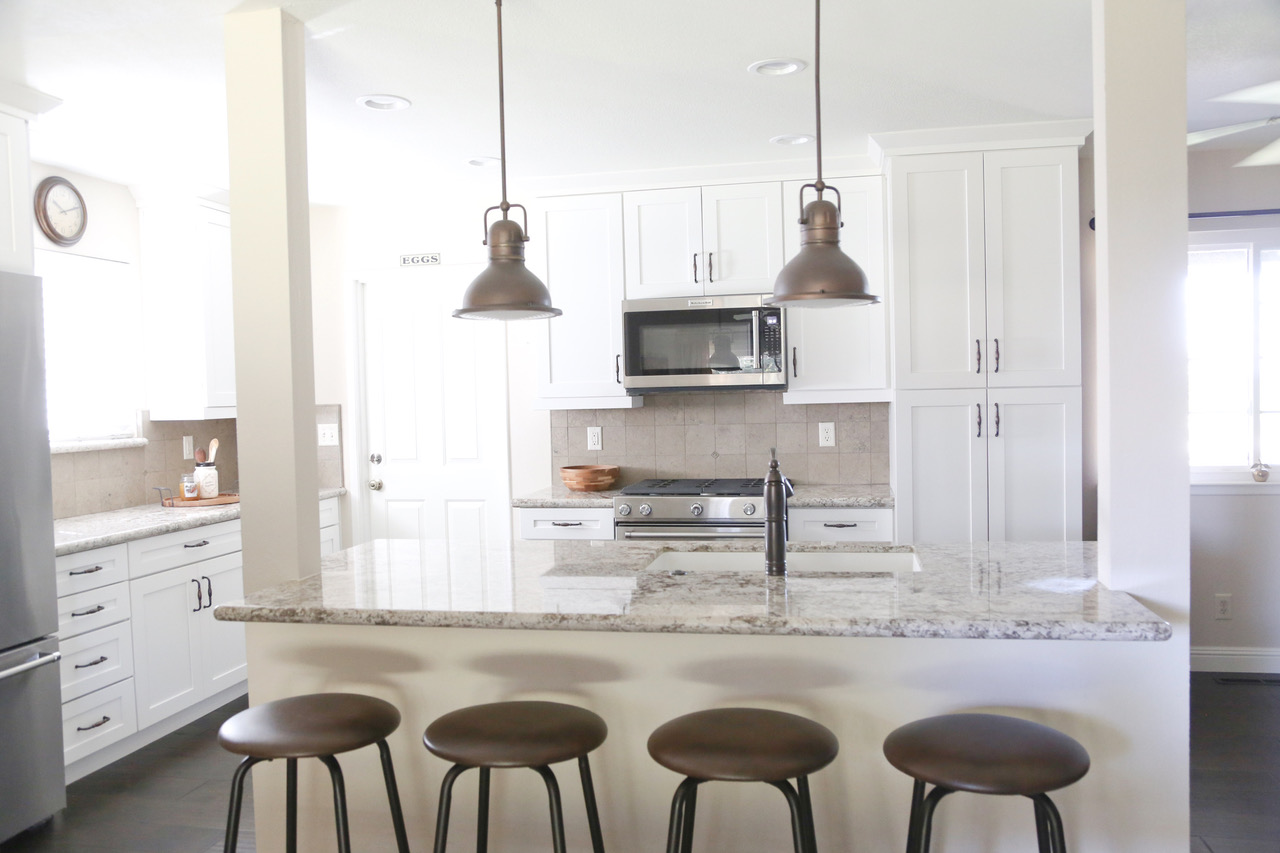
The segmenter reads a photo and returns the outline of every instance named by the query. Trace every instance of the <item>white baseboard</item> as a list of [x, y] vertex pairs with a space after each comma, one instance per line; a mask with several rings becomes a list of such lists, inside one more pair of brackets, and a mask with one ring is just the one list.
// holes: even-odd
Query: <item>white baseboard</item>
[[1193, 647], [1190, 651], [1190, 670], [1197, 672], [1221, 672], [1280, 673], [1280, 648], [1238, 647]]

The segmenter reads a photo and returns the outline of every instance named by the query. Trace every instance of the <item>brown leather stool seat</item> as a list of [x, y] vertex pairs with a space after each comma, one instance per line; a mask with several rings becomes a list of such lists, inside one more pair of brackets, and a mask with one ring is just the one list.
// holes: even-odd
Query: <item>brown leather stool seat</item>
[[[989, 714], [952, 714], [921, 719], [898, 728], [886, 738], [882, 749], [890, 764], [915, 779], [907, 846], [908, 853], [928, 853], [932, 815], [940, 799], [956, 791], [1000, 795], [1020, 795], [1033, 799], [1040, 853], [1067, 853], [1060, 814], [1046, 793], [1074, 783], [1086, 774], [1091, 764], [1087, 751], [1074, 739], [1048, 726], [1012, 717]], [[935, 786], [926, 796], [926, 784]]]
[[286, 850], [292, 853], [297, 850], [297, 759], [317, 757], [329, 770], [333, 787], [339, 851], [349, 853], [350, 847], [343, 776], [335, 755], [374, 744], [378, 745], [399, 852], [408, 853], [407, 837], [389, 749], [385, 739], [400, 726], [400, 713], [393, 705], [377, 698], [358, 694], [328, 693], [291, 697], [254, 706], [231, 717], [221, 726], [217, 737], [221, 746], [231, 752], [246, 756], [234, 774], [224, 851], [235, 852], [245, 776], [255, 763], [277, 759], [287, 760]]
[[[795, 853], [815, 853], [816, 843], [807, 776], [832, 763], [838, 752], [838, 740], [829, 729], [804, 717], [766, 709], [730, 708], [694, 712], [667, 722], [654, 731], [647, 742], [651, 757], [664, 767], [686, 776], [673, 797], [667, 845], [668, 853], [687, 853], [691, 852], [698, 784], [708, 781], [765, 782], [783, 791], [791, 811]], [[794, 788], [789, 780], [798, 780]]]
[[564, 830], [558, 783], [549, 765], [576, 758], [578, 762], [594, 853], [603, 853], [603, 841], [587, 755], [605, 741], [608, 730], [604, 720], [591, 711], [571, 705], [544, 701], [508, 701], [467, 707], [443, 715], [428, 726], [422, 739], [429, 752], [454, 763], [442, 782], [434, 850], [438, 853], [445, 853], [452, 786], [458, 775], [471, 768], [480, 769], [480, 797], [478, 814], [477, 851], [482, 853], [487, 847], [490, 770], [494, 768], [532, 768], [543, 777], [550, 801], [553, 843], [556, 853], [565, 852]]

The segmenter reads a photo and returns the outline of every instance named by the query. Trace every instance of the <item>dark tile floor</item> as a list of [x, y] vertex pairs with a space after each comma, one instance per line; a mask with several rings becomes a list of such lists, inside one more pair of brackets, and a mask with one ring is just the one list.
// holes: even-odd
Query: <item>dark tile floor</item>
[[[68, 787], [68, 808], [43, 825], [0, 845], [0, 853], [213, 853], [222, 849], [229, 784], [237, 759], [217, 746], [214, 734], [223, 720], [246, 706], [242, 698]], [[1280, 676], [1197, 673], [1191, 675], [1191, 853], [1280, 853]], [[254, 851], [252, 801], [247, 796], [238, 850]]]

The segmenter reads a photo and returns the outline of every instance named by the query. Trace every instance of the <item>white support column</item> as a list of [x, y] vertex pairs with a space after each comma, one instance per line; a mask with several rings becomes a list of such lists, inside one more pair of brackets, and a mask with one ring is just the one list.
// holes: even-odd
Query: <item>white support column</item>
[[224, 20], [229, 137], [232, 257], [237, 396], [237, 425], [246, 592], [316, 572], [319, 564], [318, 486], [311, 292], [305, 108], [304, 30], [301, 23], [279, 9], [229, 13]]

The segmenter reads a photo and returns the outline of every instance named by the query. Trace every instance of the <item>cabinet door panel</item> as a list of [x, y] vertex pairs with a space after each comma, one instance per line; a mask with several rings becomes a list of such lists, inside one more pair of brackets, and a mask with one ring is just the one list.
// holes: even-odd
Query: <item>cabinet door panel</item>
[[[985, 271], [983, 221], [983, 163], [981, 154], [945, 154], [893, 158], [890, 169], [890, 194], [895, 315], [895, 384], [901, 388], [984, 387], [989, 366], [985, 342]], [[978, 341], [983, 342], [982, 365], [978, 365]]]
[[703, 293], [713, 295], [772, 292], [777, 276], [783, 266], [782, 205], [781, 184], [767, 183], [703, 187], [701, 192], [703, 240], [706, 264]]
[[192, 565], [190, 569], [211, 592], [207, 597], [204, 608], [198, 615], [199, 646], [202, 655], [206, 696], [210, 695], [245, 679], [247, 675], [245, 635], [244, 624], [239, 622], [222, 622], [214, 619], [213, 608], [219, 604], [228, 603], [243, 598], [242, 554], [238, 553]]
[[901, 392], [895, 408], [895, 443], [901, 450], [897, 455], [895, 517], [898, 533], [896, 541], [903, 543], [922, 542], [940, 543], [981, 541], [987, 538], [988, 528], [986, 441], [991, 422], [983, 390], [958, 390], [929, 392]]
[[28, 274], [33, 272], [32, 186], [30, 181], [28, 132], [26, 120], [0, 113], [0, 270]]
[[701, 192], [698, 187], [630, 192], [623, 194], [625, 232], [626, 299], [695, 295], [701, 295], [706, 276], [702, 242]]
[[1052, 541], [1077, 540], [1082, 536], [1081, 413], [1081, 393], [1079, 388], [1033, 388], [991, 390], [992, 427], [988, 444], [990, 491], [990, 539], [994, 541]]
[[188, 567], [180, 567], [131, 581], [133, 641], [135, 660], [138, 726], [144, 728], [198, 701], [202, 696], [199, 654], [192, 627], [198, 605], [195, 578]]
[[[984, 174], [986, 203], [987, 319], [993, 367], [987, 378], [989, 386], [1072, 385], [1080, 383], [1079, 341], [1080, 335], [1078, 201], [1078, 170], [1076, 148], [995, 151], [985, 154]], [[997, 344], [1000, 350], [998, 370], [994, 358]]]

